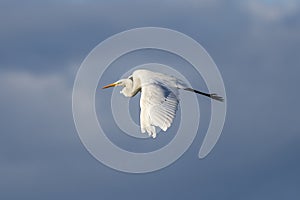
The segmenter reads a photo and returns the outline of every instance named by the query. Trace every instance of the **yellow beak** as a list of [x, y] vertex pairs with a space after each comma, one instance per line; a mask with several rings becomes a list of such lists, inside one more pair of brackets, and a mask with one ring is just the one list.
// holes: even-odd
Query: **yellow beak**
[[117, 86], [117, 83], [114, 83], [107, 85], [101, 88], [104, 89]]

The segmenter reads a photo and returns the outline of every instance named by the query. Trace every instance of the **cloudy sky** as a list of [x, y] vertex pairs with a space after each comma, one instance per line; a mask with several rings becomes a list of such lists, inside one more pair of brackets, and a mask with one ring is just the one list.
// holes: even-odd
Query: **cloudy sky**
[[[0, 2], [0, 112], [1, 125], [0, 144], [0, 199], [120, 199], [250, 199], [297, 199], [300, 195], [300, 161], [299, 157], [300, 147], [299, 99], [300, 49], [300, 3], [296, 0], [255, 0], [235, 1], [201, 0], [173, 1], [169, 0], [139, 1], [85, 1], [81, 0], [59, 1], [25, 1], [5, 0]], [[72, 88], [76, 73], [84, 59], [93, 48], [111, 35], [133, 28], [151, 26], [170, 28], [182, 32], [196, 40], [207, 50], [217, 65], [223, 77], [227, 93], [228, 107], [226, 123], [221, 137], [213, 151], [203, 160], [198, 159], [197, 154], [203, 137], [201, 130], [191, 147], [178, 161], [166, 168], [152, 173], [142, 174], [129, 174], [116, 171], [105, 166], [92, 157], [81, 143], [75, 128], [72, 115]], [[111, 74], [106, 77], [106, 81], [119, 79]], [[202, 98], [204, 106], [210, 103]]]

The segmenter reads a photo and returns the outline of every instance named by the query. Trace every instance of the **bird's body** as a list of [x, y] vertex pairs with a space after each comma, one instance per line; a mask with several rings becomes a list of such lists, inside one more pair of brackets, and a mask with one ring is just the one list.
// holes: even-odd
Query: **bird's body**
[[102, 87], [105, 88], [116, 86], [124, 86], [120, 93], [127, 97], [131, 97], [135, 96], [139, 92], [141, 92], [140, 106], [141, 110], [140, 115], [140, 120], [141, 132], [143, 133], [147, 132], [151, 136], [154, 138], [156, 137], [156, 127], [158, 127], [165, 131], [170, 127], [172, 122], [175, 117], [177, 109], [179, 102], [179, 94], [178, 90], [182, 89], [204, 95], [216, 100], [223, 101], [222, 97], [220, 97], [215, 94], [209, 94], [198, 91], [191, 88], [188, 88], [186, 84], [179, 79], [175, 78], [175, 77], [143, 69], [140, 69], [133, 72], [131, 76], [126, 79], [122, 79], [112, 84]]

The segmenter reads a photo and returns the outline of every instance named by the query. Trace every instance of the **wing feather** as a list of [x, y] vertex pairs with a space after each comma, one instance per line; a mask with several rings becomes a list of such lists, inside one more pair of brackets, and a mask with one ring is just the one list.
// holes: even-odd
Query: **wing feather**
[[143, 85], [141, 92], [141, 97], [140, 102], [141, 112], [140, 116], [141, 130], [143, 133], [148, 131], [148, 134], [154, 138], [156, 137], [156, 132], [155, 127], [158, 127], [165, 131], [171, 126], [172, 122], [175, 117], [179, 102], [177, 90], [173, 90], [173, 89], [163, 84], [159, 83], [151, 83]]

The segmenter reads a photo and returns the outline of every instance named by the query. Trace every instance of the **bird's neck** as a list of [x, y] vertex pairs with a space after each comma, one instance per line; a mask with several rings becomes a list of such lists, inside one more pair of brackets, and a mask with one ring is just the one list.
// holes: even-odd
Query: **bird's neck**
[[132, 81], [128, 80], [127, 80], [125, 85], [127, 85], [123, 88], [122, 93], [123, 95], [127, 97], [132, 97], [136, 95], [140, 90], [139, 83], [138, 85], [135, 81], [134, 84]]

